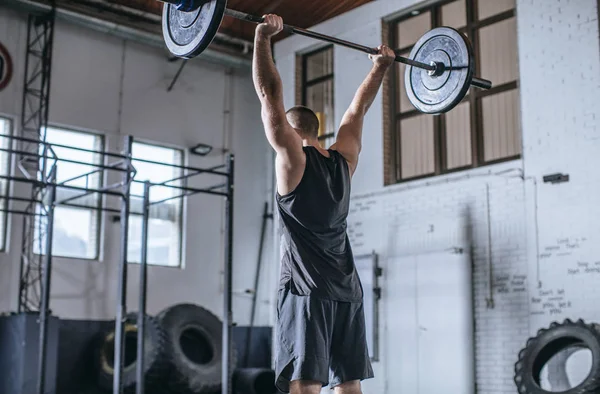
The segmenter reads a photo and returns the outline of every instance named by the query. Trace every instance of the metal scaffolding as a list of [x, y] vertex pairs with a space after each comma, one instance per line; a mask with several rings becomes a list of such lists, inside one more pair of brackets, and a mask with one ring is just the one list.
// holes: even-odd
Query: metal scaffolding
[[[49, 174], [46, 159], [42, 163], [32, 158], [39, 154], [40, 142], [45, 142], [45, 132], [48, 122], [50, 83], [54, 31], [55, 9], [51, 8], [48, 12], [41, 14], [30, 14], [28, 18], [28, 28], [21, 116], [22, 136], [28, 139], [20, 141], [23, 153], [17, 159], [17, 167], [26, 178], [46, 181]], [[41, 302], [41, 257], [33, 253], [33, 246], [36, 241], [35, 232], [35, 216], [30, 214], [35, 213], [36, 204], [30, 203], [25, 210], [29, 214], [23, 216], [23, 247], [21, 252], [18, 312], [40, 311], [42, 307]], [[31, 188], [31, 201], [38, 201], [44, 198], [43, 193], [48, 190], [40, 188], [40, 184], [32, 183]], [[53, 154], [53, 150], [47, 150], [47, 145], [42, 145], [44, 150], [43, 155]]]

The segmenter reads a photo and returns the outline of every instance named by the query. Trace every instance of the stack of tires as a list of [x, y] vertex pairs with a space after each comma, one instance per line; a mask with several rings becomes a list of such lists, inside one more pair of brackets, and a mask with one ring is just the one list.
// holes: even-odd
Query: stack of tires
[[[563, 394], [595, 394], [600, 393], [600, 324], [587, 324], [582, 320], [573, 321], [566, 319], [562, 323], [554, 322], [547, 328], [543, 328], [538, 331], [536, 336], [529, 338], [524, 348], [519, 352], [518, 360], [515, 364], [515, 371], [514, 380], [519, 394], [549, 394], [559, 392]], [[541, 378], [542, 370], [546, 364], [550, 365], [553, 357], [562, 352], [571, 352], [580, 349], [589, 349], [592, 358], [590, 371], [584, 379], [573, 386], [567, 379], [557, 379], [549, 385], [557, 385], [550, 391], [542, 387]]]
[[[199, 394], [211, 394], [219, 392], [221, 388], [222, 342], [222, 321], [209, 311], [195, 304], [178, 304], [164, 310], [156, 317], [147, 316], [145, 330], [145, 343], [144, 374], [146, 393]], [[114, 328], [102, 333], [96, 349], [96, 387], [105, 392], [112, 392], [114, 372]], [[125, 393], [134, 393], [136, 385], [137, 315], [129, 315], [124, 331], [126, 350], [123, 359], [123, 369], [122, 380]], [[230, 360], [232, 372], [236, 364], [236, 351], [232, 350]]]

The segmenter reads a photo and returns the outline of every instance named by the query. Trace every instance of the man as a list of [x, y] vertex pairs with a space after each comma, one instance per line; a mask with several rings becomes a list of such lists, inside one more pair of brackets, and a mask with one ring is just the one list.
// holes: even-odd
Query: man
[[256, 27], [253, 67], [253, 80], [262, 105], [261, 113], [268, 141], [276, 152], [277, 201], [282, 235], [282, 264], [277, 311], [276, 344], [276, 386], [283, 392], [295, 394], [318, 394], [323, 386], [330, 385], [337, 394], [361, 394], [361, 380], [373, 377], [366, 341], [362, 286], [355, 267], [352, 252], [346, 232], [346, 219], [349, 207], [350, 180], [357, 167], [364, 117], [375, 97], [387, 70], [396, 56], [390, 48], [381, 45], [378, 55], [368, 55], [374, 64], [372, 69], [358, 90], [343, 118], [335, 143], [328, 149], [321, 148], [317, 139], [319, 122], [314, 112], [304, 106], [296, 106], [285, 112], [283, 103], [282, 84], [271, 55], [271, 38], [283, 29], [282, 19], [275, 15], [265, 15], [265, 21]]

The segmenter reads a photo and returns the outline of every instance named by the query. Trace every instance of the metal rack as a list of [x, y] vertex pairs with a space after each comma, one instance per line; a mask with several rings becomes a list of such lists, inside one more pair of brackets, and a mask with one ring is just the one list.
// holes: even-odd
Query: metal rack
[[[120, 251], [118, 273], [119, 277], [115, 323], [115, 333], [113, 394], [122, 394], [123, 359], [125, 350], [124, 327], [126, 318], [127, 266], [127, 252], [131, 189], [136, 172], [132, 162], [132, 150], [133, 138], [129, 136], [125, 138], [123, 151], [119, 153], [91, 150], [46, 142], [45, 132], [47, 128], [55, 13], [55, 1], [51, 0], [50, 11], [29, 15], [21, 119], [22, 136], [0, 135], [11, 140], [9, 148], [0, 148], [9, 154], [9, 162], [16, 164], [19, 175], [0, 175], [11, 186], [16, 183], [30, 185], [30, 198], [15, 196], [9, 192], [0, 199], [6, 201], [6, 207], [0, 209], [7, 214], [18, 214], [23, 216], [23, 229], [18, 306], [18, 312], [39, 312], [40, 329], [38, 359], [38, 394], [44, 394], [45, 388], [47, 333], [47, 320], [50, 314], [49, 306], [52, 270], [52, 252], [54, 209], [58, 206], [81, 207], [120, 214]], [[142, 241], [138, 325], [138, 379], [137, 392], [141, 394], [144, 390], [144, 346], [147, 282], [147, 247], [150, 206], [172, 199], [188, 197], [200, 193], [218, 196], [225, 198], [225, 223], [224, 264], [225, 286], [223, 304], [222, 392], [229, 394], [231, 390], [230, 369], [232, 310], [231, 294], [232, 280], [232, 246], [234, 166], [234, 156], [230, 154], [223, 165], [207, 169], [173, 165], [135, 158], [136, 162], [168, 166], [181, 170], [184, 175], [159, 183], [144, 182], [144, 194], [142, 208]], [[107, 171], [117, 171], [121, 173], [121, 182], [97, 188], [81, 187], [67, 184], [75, 180], [100, 173], [105, 177]], [[172, 185], [176, 181], [182, 181], [186, 184], [188, 179], [201, 174], [217, 175], [225, 178], [224, 183], [201, 189]], [[102, 164], [89, 163], [57, 157], [53, 146], [96, 154], [102, 157]], [[103, 205], [94, 207], [75, 204], [74, 200], [91, 194], [118, 197], [120, 201], [120, 210]], [[57, 182], [57, 167], [60, 162], [82, 164], [94, 169], [89, 172], [61, 182]], [[157, 186], [176, 189], [180, 194], [162, 201], [150, 202], [150, 191]], [[56, 191], [61, 188], [81, 193], [58, 201]], [[40, 254], [34, 253], [36, 216], [39, 220]], [[13, 204], [27, 203], [25, 209], [13, 209]], [[39, 295], [38, 299], [32, 300], [32, 294]], [[42, 249], [41, 238], [46, 238]], [[106, 164], [111, 159], [116, 161]]]
[[[18, 307], [18, 312], [39, 312], [40, 328], [37, 371], [38, 375], [37, 393], [44, 394], [45, 388], [46, 353], [52, 270], [52, 252], [54, 209], [58, 206], [82, 207], [120, 214], [120, 245], [118, 290], [115, 323], [115, 333], [113, 394], [122, 393], [123, 358], [125, 353], [124, 328], [127, 312], [127, 250], [131, 193], [130, 189], [136, 173], [132, 160], [133, 137], [126, 137], [123, 153], [112, 153], [47, 143], [45, 134], [48, 124], [48, 115], [55, 13], [54, 1], [48, 13], [29, 14], [21, 118], [22, 136], [0, 135], [10, 140], [10, 148], [0, 148], [9, 154], [9, 162], [16, 164], [19, 175], [0, 175], [9, 184], [27, 184], [31, 189], [29, 198], [14, 196], [7, 192], [7, 196], [0, 196], [7, 204], [0, 211], [9, 214], [23, 215], [23, 226]], [[230, 358], [232, 313], [231, 309], [232, 259], [233, 191], [234, 156], [229, 154], [224, 165], [208, 169], [180, 166], [139, 159], [134, 161], [175, 167], [183, 171], [184, 175], [156, 184], [145, 181], [142, 210], [142, 247], [138, 320], [138, 393], [144, 393], [144, 340], [145, 332], [148, 223], [150, 218], [150, 206], [170, 199], [187, 197], [200, 193], [225, 197], [225, 289], [223, 301], [223, 393], [230, 393]], [[99, 173], [105, 177], [107, 171], [117, 171], [121, 173], [121, 182], [96, 189], [69, 185], [72, 181]], [[225, 183], [202, 189], [171, 185], [173, 181], [181, 180], [185, 182], [191, 177], [206, 173], [225, 177]], [[103, 158], [102, 164], [89, 163], [59, 158], [52, 147], [57, 147], [97, 154]], [[71, 201], [92, 194], [119, 197], [120, 210], [104, 206], [93, 207], [76, 204]], [[61, 182], [56, 182], [57, 167], [60, 161], [90, 166], [92, 171]], [[169, 187], [178, 190], [180, 194], [158, 202], [151, 202], [150, 193], [153, 186]], [[56, 192], [60, 187], [80, 194], [57, 201]], [[36, 217], [39, 221], [40, 254], [34, 253]], [[26, 203], [25, 209], [13, 209], [13, 204]], [[117, 160], [111, 164], [105, 164], [108, 159]], [[42, 250], [40, 238], [46, 238]], [[40, 296], [32, 300], [32, 295]]]
[[[131, 192], [131, 184], [137, 182], [144, 184], [144, 195], [133, 197], [143, 198], [142, 211], [142, 241], [138, 320], [138, 347], [137, 368], [138, 378], [137, 393], [143, 393], [144, 347], [147, 283], [147, 246], [150, 209], [152, 205], [201, 193], [225, 198], [225, 248], [224, 252], [225, 286], [223, 309], [223, 393], [229, 393], [230, 383], [229, 359], [231, 343], [232, 305], [231, 301], [232, 265], [233, 184], [234, 156], [230, 154], [225, 164], [211, 168], [200, 168], [180, 166], [142, 159], [133, 159], [131, 152], [133, 137], [126, 137], [124, 152], [112, 153], [43, 142], [38, 142], [42, 147], [42, 154], [31, 153], [13, 147], [19, 143], [33, 143], [30, 138], [2, 135], [12, 141], [11, 148], [0, 148], [11, 156], [25, 155], [41, 162], [43, 168], [48, 168], [48, 175], [31, 178], [24, 176], [0, 175], [0, 179], [12, 182], [29, 184], [34, 189], [39, 189], [43, 198], [34, 200], [8, 195], [2, 198], [8, 201], [8, 206], [0, 211], [30, 217], [42, 216], [46, 219], [44, 225], [45, 234], [44, 253], [36, 257], [42, 258], [41, 279], [40, 338], [38, 364], [38, 393], [44, 393], [47, 320], [49, 312], [52, 264], [53, 214], [56, 206], [83, 207], [71, 201], [92, 194], [97, 194], [118, 197], [121, 205], [120, 209], [101, 206], [96, 208], [84, 206], [89, 209], [120, 213], [120, 254], [118, 272], [118, 289], [115, 322], [115, 350], [113, 393], [118, 394], [122, 393], [122, 380], [124, 348], [124, 325], [126, 320], [127, 268], [127, 250]], [[132, 161], [176, 168], [183, 171], [183, 175], [158, 183], [134, 180], [136, 172]], [[108, 170], [121, 172], [122, 179], [120, 183], [100, 187], [96, 189], [69, 185], [69, 182], [101, 172], [105, 175]], [[61, 158], [54, 154], [53, 146], [96, 154], [105, 158], [118, 159], [113, 164], [97, 164]], [[225, 178], [225, 182], [201, 189], [169, 184], [178, 181], [185, 181], [202, 174], [218, 175]], [[61, 182], [56, 181], [57, 169], [61, 161], [93, 167], [91, 171]], [[178, 195], [152, 203], [150, 196], [152, 187], [169, 187], [178, 191]], [[70, 189], [81, 194], [56, 201], [56, 190], [61, 188]], [[23, 210], [13, 209], [10, 205], [17, 202], [27, 202], [27, 208]]]
[[[232, 309], [231, 295], [232, 289], [233, 206], [234, 172], [234, 156], [229, 154], [225, 164], [206, 169], [178, 166], [146, 161], [153, 164], [159, 164], [184, 170], [187, 174], [159, 183], [143, 182], [144, 188], [142, 210], [142, 241], [138, 314], [137, 358], [136, 371], [137, 377], [136, 394], [144, 394], [144, 344], [147, 284], [147, 246], [150, 206], [173, 199], [187, 197], [200, 193], [225, 197], [225, 234], [224, 267], [225, 285], [223, 305], [223, 318], [222, 379], [222, 393], [227, 394], [231, 393], [230, 366], [229, 362], [231, 343]], [[225, 177], [225, 183], [219, 184], [201, 189], [169, 185], [169, 183], [180, 180], [186, 181], [192, 177], [205, 173]], [[179, 195], [151, 203], [150, 196], [152, 188], [157, 186], [164, 187], [171, 187], [181, 192]], [[118, 393], [114, 386], [113, 392]], [[224, 167], [226, 171], [219, 171]]]

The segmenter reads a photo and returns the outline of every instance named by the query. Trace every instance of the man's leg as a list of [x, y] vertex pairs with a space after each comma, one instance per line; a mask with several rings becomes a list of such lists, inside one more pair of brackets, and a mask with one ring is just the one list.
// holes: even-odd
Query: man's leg
[[281, 392], [295, 394], [318, 394], [323, 386], [329, 383], [330, 340], [333, 327], [334, 310], [332, 301], [322, 300], [308, 296], [296, 296], [286, 289], [279, 292], [279, 297], [276, 336], [274, 338], [276, 345], [275, 361], [276, 385]]
[[353, 380], [355, 381], [351, 381], [343, 383], [339, 385], [334, 388], [334, 393], [337, 394], [362, 394], [360, 382], [359, 380]]
[[290, 394], [318, 394], [321, 392], [322, 386], [321, 382], [313, 381], [298, 380], [290, 382]]
[[336, 394], [361, 394], [361, 389], [360, 381], [374, 377], [367, 345], [366, 331], [363, 304], [359, 303], [338, 302], [337, 305], [331, 344], [330, 382]]

